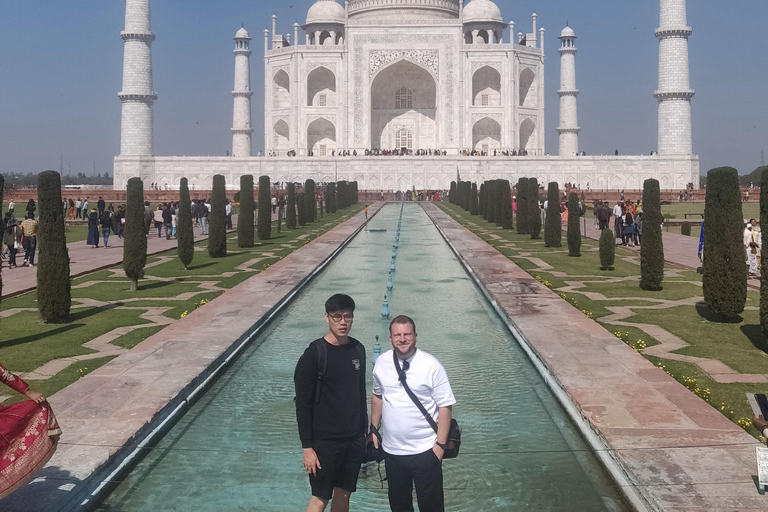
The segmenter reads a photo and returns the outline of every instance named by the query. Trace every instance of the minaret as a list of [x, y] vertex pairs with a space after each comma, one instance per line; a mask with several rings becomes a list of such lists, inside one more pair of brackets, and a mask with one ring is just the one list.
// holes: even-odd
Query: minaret
[[251, 137], [254, 130], [251, 125], [251, 113], [250, 100], [253, 94], [250, 88], [250, 75], [249, 58], [251, 54], [249, 47], [250, 38], [248, 32], [242, 27], [236, 34], [234, 38], [236, 45], [234, 50], [235, 58], [235, 68], [234, 89], [232, 93], [234, 99], [232, 137], [232, 156], [239, 157], [251, 157]]
[[658, 90], [653, 93], [658, 102], [658, 154], [663, 155], [692, 155], [691, 114], [691, 100], [694, 95], [694, 90], [690, 88], [688, 50], [688, 38], [693, 31], [687, 25], [686, 0], [660, 0], [660, 27], [654, 32], [659, 41], [659, 75]]
[[121, 37], [124, 41], [124, 57], [122, 90], [118, 95], [122, 102], [121, 141], [120, 156], [150, 156], [154, 155], [153, 138], [153, 105], [158, 96], [153, 90], [151, 47], [156, 35], [150, 30], [150, 0], [126, 0], [125, 30], [121, 32]]
[[566, 26], [559, 37], [561, 44], [559, 51], [561, 58], [560, 88], [558, 92], [560, 99], [560, 122], [557, 130], [559, 134], [559, 156], [574, 156], [579, 152], [578, 136], [579, 132], [577, 110], [577, 97], [579, 92], [576, 88], [575, 57], [577, 50], [575, 46], [576, 35], [570, 27]]

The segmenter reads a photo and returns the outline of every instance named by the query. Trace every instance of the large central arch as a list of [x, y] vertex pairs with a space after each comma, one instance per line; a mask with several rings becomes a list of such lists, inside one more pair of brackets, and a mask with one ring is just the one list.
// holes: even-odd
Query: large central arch
[[370, 122], [371, 148], [395, 149], [397, 133], [405, 129], [412, 134], [412, 149], [438, 149], [438, 133], [436, 119], [437, 86], [434, 78], [427, 70], [407, 60], [401, 60], [380, 71], [372, 82], [370, 95], [371, 111]]

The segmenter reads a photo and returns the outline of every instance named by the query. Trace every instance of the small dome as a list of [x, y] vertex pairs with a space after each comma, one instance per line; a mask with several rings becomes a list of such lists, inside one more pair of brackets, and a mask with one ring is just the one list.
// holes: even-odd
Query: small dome
[[346, 13], [344, 8], [334, 0], [317, 0], [310, 8], [307, 15], [306, 24], [319, 23], [325, 23], [344, 24], [346, 20]]
[[499, 7], [496, 4], [489, 0], [472, 0], [464, 7], [463, 14], [464, 23], [481, 22], [491, 22], [504, 23]]
[[235, 39], [250, 39], [249, 34], [246, 29], [245, 30], [244, 27], [240, 29], [236, 32]]
[[568, 26], [566, 26], [562, 31], [560, 36], [561, 38], [566, 37], [576, 37], [574, 31]]

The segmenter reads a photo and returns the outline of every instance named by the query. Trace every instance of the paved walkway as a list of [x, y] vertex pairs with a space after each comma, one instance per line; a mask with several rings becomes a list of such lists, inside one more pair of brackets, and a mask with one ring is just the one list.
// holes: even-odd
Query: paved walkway
[[[58, 450], [35, 481], [2, 500], [2, 512], [46, 512], [70, 509], [92, 491], [122, 457], [138, 447], [136, 436], [153, 428], [176, 407], [185, 407], [185, 400], [194, 388], [207, 378], [211, 369], [222, 365], [232, 346], [250, 331], [255, 324], [286, 296], [315, 268], [328, 257], [366, 221], [361, 212], [282, 259], [267, 269], [229, 290], [207, 305], [174, 322], [173, 329], [165, 329], [49, 398], [63, 431]], [[369, 205], [371, 216], [381, 207], [382, 202]]]
[[555, 291], [549, 289], [480, 238], [457, 223], [435, 205], [425, 204], [425, 209], [440, 227], [507, 317], [519, 330], [581, 415], [608, 447], [608, 456], [617, 462], [630, 481], [629, 487], [652, 510], [679, 511], [766, 510], [768, 500], [758, 494], [754, 481], [756, 440], [597, 323], [564, 302]]

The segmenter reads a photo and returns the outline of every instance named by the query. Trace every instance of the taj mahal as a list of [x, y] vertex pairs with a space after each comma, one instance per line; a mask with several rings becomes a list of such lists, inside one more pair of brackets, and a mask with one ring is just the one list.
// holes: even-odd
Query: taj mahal
[[162, 188], [177, 188], [182, 176], [197, 190], [208, 190], [215, 174], [225, 175], [228, 188], [238, 188], [240, 175], [269, 175], [273, 182], [357, 180], [360, 190], [445, 190], [456, 177], [473, 182], [502, 178], [515, 182], [520, 177], [536, 177], [540, 183], [570, 183], [594, 189], [640, 189], [645, 178], [658, 178], [663, 189], [680, 189], [691, 183], [698, 188], [700, 159], [692, 153], [691, 102], [694, 93], [689, 84], [687, 12], [685, 0], [660, 0], [658, 90], [648, 92], [658, 100], [658, 150], [643, 156], [586, 156], [579, 148], [576, 71], [577, 35], [567, 24], [558, 37], [560, 68], [558, 146], [554, 152], [545, 147], [544, 41], [546, 33], [534, 12], [525, 27], [505, 20], [498, 6], [490, 0], [345, 0], [343, 7], [335, 0], [318, 0], [309, 8], [304, 25], [295, 24], [283, 35], [272, 15], [272, 30], [264, 29], [264, 154], [253, 155], [250, 74], [251, 34], [243, 27], [234, 35], [234, 69], [232, 147], [230, 156], [158, 156], [154, 154], [153, 104], [159, 98], [153, 89], [151, 48], [156, 35], [150, 29], [150, 0], [126, 0], [123, 77], [120, 155], [114, 159], [114, 188], [125, 189], [128, 178], [139, 177]]

